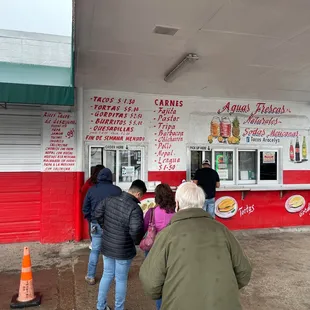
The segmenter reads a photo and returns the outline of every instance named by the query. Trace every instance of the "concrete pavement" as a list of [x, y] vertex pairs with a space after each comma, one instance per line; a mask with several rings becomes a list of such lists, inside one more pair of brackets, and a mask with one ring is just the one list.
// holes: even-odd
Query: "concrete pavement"
[[[26, 245], [30, 247], [32, 261], [35, 291], [39, 291], [43, 296], [42, 301], [41, 310], [92, 310], [96, 309], [96, 301], [98, 290], [98, 283], [94, 286], [89, 286], [84, 279], [87, 267], [89, 251], [88, 247], [89, 243], [70, 243], [59, 245], [43, 245], [36, 243], [31, 243]], [[18, 292], [21, 263], [24, 244], [14, 244], [10, 245], [0, 245], [0, 310], [5, 310], [9, 309], [9, 305], [13, 294]], [[139, 268], [143, 260], [143, 254], [140, 252], [133, 262], [129, 275], [128, 295], [126, 309], [144, 310], [146, 309], [155, 310], [154, 303], [147, 297], [143, 293], [140, 282], [138, 278]], [[102, 272], [102, 260], [100, 260], [97, 271], [97, 278], [100, 279]], [[114, 306], [114, 291], [112, 288], [109, 298], [109, 304]]]
[[[244, 232], [236, 234], [239, 240], [253, 264], [253, 277], [249, 286], [242, 290], [241, 295], [244, 310], [310, 310], [310, 299], [308, 293], [310, 286], [310, 232], [280, 232], [274, 233]], [[70, 243], [58, 245], [43, 245], [34, 243], [30, 245], [33, 268], [35, 289], [43, 294], [41, 310], [95, 310], [98, 286], [89, 286], [85, 283], [84, 278], [87, 266], [89, 250], [86, 243]], [[23, 244], [0, 245], [0, 310], [9, 309], [10, 298], [18, 291]], [[134, 262], [130, 272], [128, 294], [126, 308], [130, 310], [155, 310], [154, 303], [143, 292], [138, 277], [139, 267], [144, 259], [141, 251]], [[113, 306], [114, 291], [110, 291], [109, 304]], [[98, 279], [102, 271], [102, 261], [97, 270]]]

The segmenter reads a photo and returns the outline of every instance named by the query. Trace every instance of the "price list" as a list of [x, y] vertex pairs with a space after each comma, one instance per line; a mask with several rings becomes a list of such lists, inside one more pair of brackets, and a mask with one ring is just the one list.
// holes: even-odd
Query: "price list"
[[155, 149], [154, 160], [158, 171], [173, 171], [178, 170], [181, 162], [181, 158], [179, 150], [181, 144], [182, 146], [184, 139], [184, 133], [180, 123], [181, 113], [183, 105], [183, 101], [173, 100], [156, 99], [154, 102], [155, 109], [154, 110], [155, 115], [153, 119], [155, 132], [154, 131]]
[[86, 130], [85, 141], [105, 141], [128, 142], [141, 142], [145, 141], [144, 132], [144, 126], [143, 113], [137, 104], [136, 99], [128, 98], [118, 98], [108, 97], [92, 96], [89, 100], [89, 105], [86, 112], [88, 115], [86, 126]]
[[76, 166], [76, 121], [73, 113], [59, 112], [43, 112], [43, 171], [74, 171]]

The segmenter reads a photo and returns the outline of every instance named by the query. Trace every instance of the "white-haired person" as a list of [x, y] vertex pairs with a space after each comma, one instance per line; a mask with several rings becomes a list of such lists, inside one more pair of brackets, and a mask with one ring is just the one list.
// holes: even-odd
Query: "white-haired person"
[[152, 248], [140, 269], [140, 277], [145, 291], [154, 300], [162, 298], [161, 310], [186, 310], [190, 309], [209, 310], [237, 310], [242, 309], [239, 298], [239, 289], [247, 285], [250, 280], [252, 269], [249, 261], [238, 242], [230, 231], [223, 225], [212, 218], [210, 214], [204, 211], [205, 195], [204, 191], [193, 182], [185, 182], [178, 187], [176, 194], [176, 213], [172, 218], [170, 224], [158, 234]]

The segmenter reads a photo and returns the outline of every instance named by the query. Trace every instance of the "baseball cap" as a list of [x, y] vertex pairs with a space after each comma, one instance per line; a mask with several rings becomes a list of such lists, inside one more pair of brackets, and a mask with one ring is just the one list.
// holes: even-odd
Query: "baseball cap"
[[202, 162], [203, 165], [208, 164], [206, 165], [211, 165], [210, 160], [207, 159]]

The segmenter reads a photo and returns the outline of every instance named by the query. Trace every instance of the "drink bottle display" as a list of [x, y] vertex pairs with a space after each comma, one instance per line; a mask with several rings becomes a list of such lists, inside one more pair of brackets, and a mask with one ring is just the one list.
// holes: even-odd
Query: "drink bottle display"
[[300, 162], [300, 146], [298, 137], [296, 138], [295, 149], [295, 160], [296, 162]]
[[294, 161], [294, 148], [292, 140], [291, 140], [290, 144], [289, 153], [289, 157], [291, 161]]
[[217, 138], [220, 134], [220, 118], [218, 117], [213, 117], [213, 118], [211, 122], [211, 136], [214, 136], [212, 137]]
[[306, 138], [304, 135], [302, 145], [302, 159], [305, 160], [307, 159], [307, 149]]
[[230, 137], [231, 133], [231, 123], [228, 117], [222, 117], [220, 125], [220, 133], [223, 138], [227, 138]]

